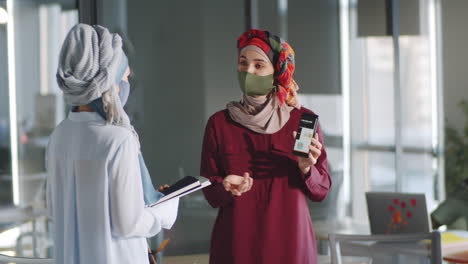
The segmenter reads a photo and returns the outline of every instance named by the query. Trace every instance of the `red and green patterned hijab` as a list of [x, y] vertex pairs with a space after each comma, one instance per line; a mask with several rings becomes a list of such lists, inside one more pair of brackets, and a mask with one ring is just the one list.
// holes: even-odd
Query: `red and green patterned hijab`
[[274, 78], [275, 84], [278, 88], [276, 93], [281, 104], [285, 102], [289, 105], [296, 107], [299, 105], [296, 92], [299, 88], [293, 78], [293, 74], [295, 69], [295, 53], [291, 46], [285, 41], [277, 36], [274, 35], [267, 31], [252, 29], [241, 35], [238, 39], [237, 47], [239, 51], [243, 48], [250, 45], [254, 45], [262, 49], [269, 58], [272, 58], [272, 63], [275, 69]]

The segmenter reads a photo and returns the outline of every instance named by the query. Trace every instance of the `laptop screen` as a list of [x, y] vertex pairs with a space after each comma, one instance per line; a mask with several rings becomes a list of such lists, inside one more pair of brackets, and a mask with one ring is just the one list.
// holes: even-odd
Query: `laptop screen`
[[366, 196], [371, 233], [374, 234], [412, 233], [421, 233], [430, 232], [429, 218], [424, 194], [398, 193], [372, 192], [367, 192]]

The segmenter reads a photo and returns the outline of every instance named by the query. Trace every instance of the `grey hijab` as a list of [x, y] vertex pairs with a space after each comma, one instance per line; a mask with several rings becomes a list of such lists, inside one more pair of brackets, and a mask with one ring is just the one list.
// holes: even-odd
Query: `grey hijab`
[[123, 108], [115, 88], [119, 72], [119, 68], [126, 59], [125, 55], [122, 48], [122, 38], [117, 34], [112, 34], [106, 28], [99, 26], [92, 26], [84, 24], [78, 24], [71, 29], [64, 41], [59, 58], [59, 64], [56, 76], [58, 84], [64, 94], [65, 101], [72, 106], [86, 105], [98, 98], [102, 97], [106, 111], [110, 117], [107, 122], [116, 125], [126, 127], [136, 134], [131, 125], [128, 117]]
[[[120, 36], [116, 34], [111, 34], [106, 28], [99, 26], [91, 26], [83, 24], [78, 24], [70, 30], [65, 40], [60, 53], [59, 64], [56, 76], [58, 84], [64, 94], [65, 101], [72, 106], [86, 105], [97, 99], [102, 97], [102, 100], [108, 123], [125, 127], [131, 130], [139, 145], [138, 135], [131, 125], [128, 117], [123, 108], [117, 92], [115, 88], [117, 83], [122, 77], [128, 64], [127, 58], [122, 49], [122, 40]], [[141, 151], [138, 156], [140, 165], [145, 204], [150, 204], [156, 202], [164, 195], [154, 189], [151, 178], [147, 169], [141, 153]]]

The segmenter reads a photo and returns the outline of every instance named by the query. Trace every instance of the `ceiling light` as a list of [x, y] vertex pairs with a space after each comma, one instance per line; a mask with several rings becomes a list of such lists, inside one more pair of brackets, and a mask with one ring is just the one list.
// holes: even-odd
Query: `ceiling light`
[[8, 21], [8, 14], [4, 8], [0, 7], [0, 24], [6, 24]]

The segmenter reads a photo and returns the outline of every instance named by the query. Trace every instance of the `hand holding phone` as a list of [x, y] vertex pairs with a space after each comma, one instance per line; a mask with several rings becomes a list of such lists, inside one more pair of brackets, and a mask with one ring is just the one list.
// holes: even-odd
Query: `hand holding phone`
[[308, 158], [310, 151], [309, 145], [310, 146], [314, 137], [316, 133], [318, 122], [318, 115], [307, 113], [303, 113], [301, 118], [295, 139], [294, 149], [293, 150], [293, 154], [301, 157]]

